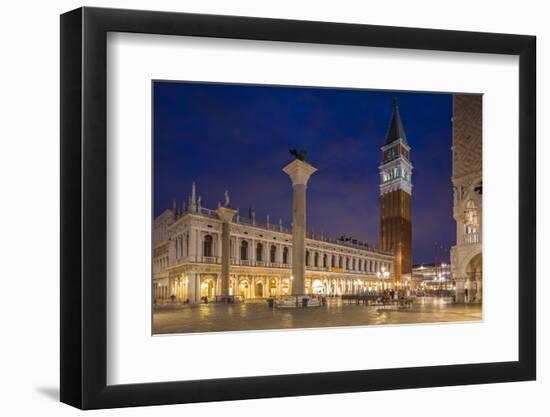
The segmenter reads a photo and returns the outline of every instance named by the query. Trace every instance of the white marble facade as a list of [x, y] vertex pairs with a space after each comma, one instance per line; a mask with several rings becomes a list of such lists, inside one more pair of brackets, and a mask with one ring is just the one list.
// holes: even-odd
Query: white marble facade
[[[222, 257], [221, 237], [222, 223], [215, 210], [202, 207], [193, 187], [192, 195], [186, 208], [171, 208], [166, 210], [154, 220], [153, 241], [153, 294], [157, 303], [171, 300], [198, 303], [202, 297], [215, 298], [221, 291], [221, 271]], [[274, 223], [256, 221], [253, 213], [248, 218], [237, 214], [230, 225], [230, 252], [229, 295], [250, 299], [291, 294], [292, 286], [292, 231], [280, 222]], [[355, 241], [344, 241], [308, 235], [306, 239], [306, 268], [305, 287], [306, 293], [320, 293], [328, 295], [338, 295], [390, 288], [393, 277], [393, 255]]]

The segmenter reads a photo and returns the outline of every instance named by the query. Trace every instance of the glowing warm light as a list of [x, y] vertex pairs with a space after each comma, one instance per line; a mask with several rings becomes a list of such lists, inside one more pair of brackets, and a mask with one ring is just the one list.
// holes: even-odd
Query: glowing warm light
[[323, 292], [323, 284], [318, 280], [314, 280], [312, 285], [313, 289], [313, 293], [320, 294]]

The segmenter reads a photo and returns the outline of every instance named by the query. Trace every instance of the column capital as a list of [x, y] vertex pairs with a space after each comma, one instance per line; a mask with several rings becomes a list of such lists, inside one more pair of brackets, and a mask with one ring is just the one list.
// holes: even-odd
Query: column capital
[[218, 216], [223, 222], [227, 222], [228, 223], [232, 222], [233, 218], [237, 212], [237, 210], [221, 206], [223, 207], [218, 207], [216, 211]]
[[290, 178], [292, 182], [292, 185], [296, 185], [301, 184], [306, 185], [311, 175], [317, 171], [317, 169], [308, 163], [298, 159], [296, 159], [290, 163], [283, 168], [283, 170]]

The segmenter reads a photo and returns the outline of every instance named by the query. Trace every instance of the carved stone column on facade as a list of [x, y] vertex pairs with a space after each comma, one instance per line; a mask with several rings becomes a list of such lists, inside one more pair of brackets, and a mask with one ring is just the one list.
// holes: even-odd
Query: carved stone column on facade
[[173, 295], [175, 295], [174, 290], [174, 280], [172, 274], [168, 274], [168, 297], [172, 298], [170, 297]]
[[481, 277], [476, 277], [476, 289], [477, 287], [476, 296], [476, 302], [481, 302], [482, 300], [482, 281]]
[[465, 298], [465, 278], [461, 277], [458, 277], [455, 279], [456, 283], [456, 302], [459, 303], [463, 303], [466, 301]]
[[229, 281], [230, 259], [230, 224], [237, 211], [228, 207], [219, 207], [217, 210], [218, 217], [222, 220], [221, 267], [221, 298], [229, 298]]
[[307, 162], [296, 159], [282, 169], [291, 178], [293, 190], [292, 215], [292, 240], [293, 244], [292, 251], [292, 267], [293, 279], [291, 283], [292, 289], [292, 295], [301, 295], [305, 293], [305, 251], [306, 229], [306, 196], [307, 184], [310, 176], [318, 170]]
[[188, 273], [188, 279], [187, 286], [188, 284], [187, 292], [190, 304], [197, 304], [200, 300], [200, 286], [198, 274], [194, 273]]
[[176, 258], [177, 254], [176, 249], [176, 238], [172, 238], [169, 243], [168, 250], [169, 259], [168, 261], [169, 265], [175, 264], [176, 262]]

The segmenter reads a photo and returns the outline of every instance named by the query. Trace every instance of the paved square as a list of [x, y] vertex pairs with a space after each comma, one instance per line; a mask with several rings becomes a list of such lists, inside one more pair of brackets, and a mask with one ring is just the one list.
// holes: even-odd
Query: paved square
[[326, 307], [290, 309], [277, 309], [269, 308], [266, 301], [250, 302], [238, 304], [204, 304], [192, 306], [161, 306], [156, 308], [153, 315], [153, 324], [154, 334], [213, 332], [279, 329], [312, 328], [350, 326], [426, 323], [477, 321], [482, 319], [481, 304], [454, 304], [437, 299], [416, 302], [412, 308], [383, 307], [349, 304], [337, 299], [329, 301]]

